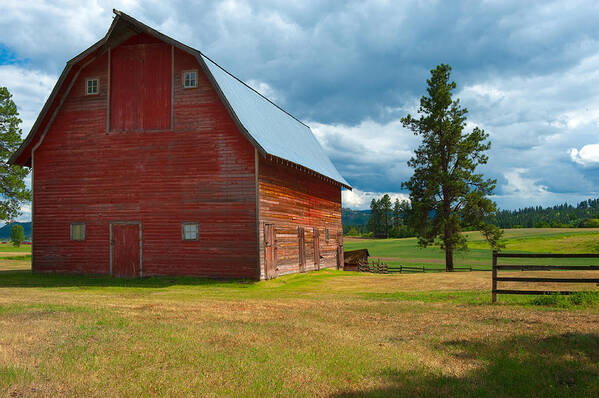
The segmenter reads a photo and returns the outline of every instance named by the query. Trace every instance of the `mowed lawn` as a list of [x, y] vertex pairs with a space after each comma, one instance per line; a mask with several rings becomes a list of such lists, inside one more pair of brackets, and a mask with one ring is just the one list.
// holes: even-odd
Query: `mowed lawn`
[[31, 274], [28, 261], [1, 259], [0, 264], [0, 396], [78, 396], [93, 397], [122, 396], [307, 396], [454, 396], [477, 397], [516, 396], [599, 396], [599, 310], [597, 301], [567, 308], [532, 305], [529, 297], [500, 297], [500, 304], [490, 305], [490, 272], [378, 275], [327, 270], [283, 277], [269, 281], [215, 281], [192, 278], [151, 278], [140, 280], [118, 280], [107, 277], [93, 277]]
[[[511, 229], [505, 230], [504, 237], [506, 245], [504, 252], [545, 253], [599, 253], [599, 229], [574, 229], [541, 228], [537, 229]], [[439, 269], [445, 267], [445, 254], [439, 247], [419, 248], [416, 238], [394, 239], [364, 239], [345, 237], [344, 242], [344, 250], [367, 248], [372, 257], [379, 258], [384, 262], [391, 265], [411, 265], [424, 266], [429, 269]], [[469, 250], [465, 252], [456, 252], [454, 259], [456, 267], [471, 267], [475, 269], [491, 270], [492, 253], [488, 245], [479, 232], [468, 232]], [[559, 265], [599, 265], [599, 260], [579, 259], [559, 259]], [[501, 263], [534, 264], [549, 264], [551, 260], [523, 259], [501, 259]]]

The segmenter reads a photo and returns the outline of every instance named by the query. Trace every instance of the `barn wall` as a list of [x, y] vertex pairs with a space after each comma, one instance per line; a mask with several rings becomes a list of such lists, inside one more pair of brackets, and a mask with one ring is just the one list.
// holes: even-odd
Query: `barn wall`
[[[220, 277], [257, 277], [256, 195], [253, 146], [241, 135], [216, 93], [194, 58], [176, 49], [174, 55], [173, 129], [158, 131], [106, 131], [108, 106], [108, 55], [104, 54], [82, 70], [43, 141], [34, 154], [33, 250], [34, 270], [91, 273], [109, 273], [109, 222], [114, 221], [142, 221], [143, 275], [167, 275], [178, 274]], [[199, 241], [185, 241], [181, 239], [181, 222], [199, 222]], [[180, 75], [186, 69], [198, 69], [198, 88], [183, 90]], [[86, 222], [86, 240], [70, 241], [70, 222]], [[87, 77], [100, 78], [100, 95], [86, 96], [83, 88]]]
[[[330, 183], [317, 176], [308, 174], [274, 159], [270, 161], [260, 156], [259, 165], [259, 224], [261, 279], [265, 278], [264, 224], [273, 224], [276, 232], [275, 245], [275, 255], [278, 275], [300, 272], [300, 259], [298, 227], [304, 227], [305, 255], [305, 271], [317, 269], [314, 259], [314, 229], [319, 230], [320, 268], [337, 267], [337, 249], [342, 242], [341, 203], [341, 190], [339, 186]], [[326, 239], [325, 229], [329, 229], [329, 240]]]

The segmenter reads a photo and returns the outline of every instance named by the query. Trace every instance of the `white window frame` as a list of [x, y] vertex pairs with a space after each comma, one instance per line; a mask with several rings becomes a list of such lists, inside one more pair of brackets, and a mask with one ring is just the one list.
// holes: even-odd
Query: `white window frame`
[[[196, 222], [183, 222], [181, 223], [182, 239], [184, 241], [195, 241], [199, 240], [199, 224]], [[186, 227], [190, 227], [188, 226], [195, 226], [195, 238], [189, 237], [187, 237], [186, 231]]]
[[[196, 69], [192, 70], [186, 70], [182, 71], [182, 84], [183, 88], [187, 89], [188, 88], [197, 88], [198, 86], [198, 71], [199, 70]], [[193, 72], [194, 76], [193, 85], [186, 85], [187, 81], [186, 76], [188, 74], [192, 74]]]
[[[85, 80], [85, 94], [88, 95], [97, 95], [99, 94], [100, 82], [99, 78], [89, 78]], [[96, 92], [89, 92], [89, 83], [95, 81], [96, 81]]]
[[[70, 240], [75, 241], [85, 241], [86, 235], [86, 224], [83, 222], [74, 222], [70, 224]], [[82, 227], [82, 231], [81, 229], [82, 235], [80, 236], [76, 236], [75, 232], [76, 228], [73, 227]]]

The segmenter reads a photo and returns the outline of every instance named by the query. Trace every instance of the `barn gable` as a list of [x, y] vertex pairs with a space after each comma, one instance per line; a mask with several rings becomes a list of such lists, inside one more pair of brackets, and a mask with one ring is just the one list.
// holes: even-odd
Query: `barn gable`
[[[185, 45], [159, 32], [123, 13], [115, 10], [115, 18], [105, 37], [76, 57], [69, 61], [29, 134], [20, 148], [10, 159], [10, 163], [31, 166], [31, 151], [42, 140], [81, 69], [111, 48], [124, 43], [132, 37], [144, 33], [187, 53], [195, 57], [217, 91], [239, 129], [262, 155], [281, 159], [311, 174], [315, 173], [329, 182], [351, 189], [350, 185], [339, 173], [324, 152], [308, 126], [302, 123], [232, 75], [199, 51]], [[172, 111], [170, 121], [161, 113], [120, 126], [123, 120], [118, 118], [118, 111], [120, 104], [112, 105], [111, 114], [107, 121], [107, 130], [115, 128], [132, 129], [162, 129], [172, 122]], [[159, 95], [159, 104], [133, 104], [142, 111], [147, 107], [172, 107], [171, 100], [167, 95]], [[152, 59], [163, 59], [167, 54], [156, 45]], [[135, 90], [139, 85], [124, 82], [123, 90]], [[168, 87], [161, 87], [160, 93], [168, 91]]]

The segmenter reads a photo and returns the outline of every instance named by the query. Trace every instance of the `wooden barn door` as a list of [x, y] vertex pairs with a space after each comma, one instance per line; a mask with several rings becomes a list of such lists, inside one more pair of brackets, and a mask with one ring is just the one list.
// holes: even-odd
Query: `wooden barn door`
[[112, 275], [116, 277], [141, 277], [141, 225], [138, 223], [113, 223], [110, 225], [111, 245], [111, 267]]
[[313, 230], [309, 228], [304, 228], [304, 248], [305, 252], [304, 257], [305, 268], [306, 270], [310, 269], [311, 270], [315, 269], [314, 254]]
[[306, 266], [306, 261], [305, 238], [305, 231], [303, 227], [298, 227], [298, 239], [299, 261], [299, 271], [301, 272], [305, 272]]
[[273, 224], [264, 224], [264, 239], [265, 261], [265, 269], [266, 279], [271, 279], [276, 277], [276, 264], [275, 241], [275, 229]]
[[320, 270], [320, 253], [319, 234], [319, 230], [316, 228], [314, 228], [313, 233], [313, 237], [314, 243], [313, 241], [314, 247], [314, 265], [316, 270]]
[[343, 269], [344, 263], [343, 241], [343, 232], [338, 232], [337, 235], [337, 269]]

